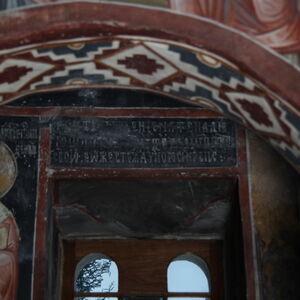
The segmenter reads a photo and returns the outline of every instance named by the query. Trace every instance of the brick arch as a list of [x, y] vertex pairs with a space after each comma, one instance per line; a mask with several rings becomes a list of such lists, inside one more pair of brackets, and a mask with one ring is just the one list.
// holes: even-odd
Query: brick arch
[[184, 15], [165, 10], [105, 3], [74, 2], [39, 6], [5, 13], [1, 15], [0, 34], [0, 101], [2, 105], [28, 94], [59, 90], [93, 87], [98, 88], [110, 86], [125, 88], [137, 88], [157, 92], [189, 102], [208, 107], [245, 126], [254, 130], [268, 141], [290, 161], [296, 169], [300, 170], [300, 100], [300, 72], [284, 61], [277, 55], [243, 34], [211, 21], [202, 18]]

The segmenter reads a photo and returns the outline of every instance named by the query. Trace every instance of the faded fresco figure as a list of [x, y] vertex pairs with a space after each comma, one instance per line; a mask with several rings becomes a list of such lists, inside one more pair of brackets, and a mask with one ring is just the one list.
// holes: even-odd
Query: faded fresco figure
[[209, 18], [245, 32], [253, 36], [270, 47], [283, 52], [295, 52], [300, 50], [300, 14], [297, 7], [297, 0], [169, 0], [171, 8], [182, 12], [191, 13], [204, 17]]
[[[0, 300], [15, 300], [17, 295], [18, 279], [18, 258], [19, 236], [19, 231], [12, 212], [0, 202]], [[11, 188], [15, 180], [17, 171], [16, 170], [16, 163], [12, 153], [6, 144], [0, 142], [0, 198], [2, 198]]]
[[0, 202], [0, 271], [0, 300], [12, 300], [16, 299], [18, 279], [18, 263], [17, 259], [18, 253], [18, 247], [19, 241], [17, 225], [11, 212]]
[[[195, 14], [204, 17], [209, 18], [245, 32], [255, 37], [256, 39], [272, 48], [282, 52], [289, 53], [300, 51], [300, 15], [297, 6], [297, 0], [164, 0], [169, 3], [169, 7], [178, 11]], [[61, 2], [71, 2], [72, 0], [0, 0], [0, 10], [10, 9], [24, 5], [45, 4]], [[147, 4], [147, 0], [141, 3]], [[151, 4], [154, 0], [148, 0]], [[135, 3], [129, 0], [128, 3]]]

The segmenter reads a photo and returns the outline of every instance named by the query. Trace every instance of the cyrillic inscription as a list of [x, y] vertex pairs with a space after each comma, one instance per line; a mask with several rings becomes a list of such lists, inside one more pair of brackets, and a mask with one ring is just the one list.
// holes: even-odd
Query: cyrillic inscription
[[157, 168], [192, 167], [231, 166], [236, 163], [235, 129], [234, 124], [224, 118], [204, 119], [164, 118], [91, 118], [77, 119], [65, 118], [55, 121], [52, 125], [52, 165], [64, 167], [92, 167], [115, 168]]
[[37, 156], [37, 148], [36, 141], [39, 137], [39, 133], [38, 128], [32, 126], [26, 121], [18, 122], [8, 121], [0, 125], [0, 140], [16, 143], [16, 147], [15, 148], [14, 153], [16, 157]]

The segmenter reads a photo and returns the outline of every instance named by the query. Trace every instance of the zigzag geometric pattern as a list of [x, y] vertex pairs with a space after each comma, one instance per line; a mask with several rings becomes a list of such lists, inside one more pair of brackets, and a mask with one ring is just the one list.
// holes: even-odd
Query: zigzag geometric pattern
[[91, 86], [100, 88], [107, 86], [145, 88], [200, 105], [210, 108], [247, 127], [253, 129], [259, 134], [263, 136], [290, 160], [296, 167], [300, 168], [300, 117], [286, 105], [285, 101], [254, 79], [242, 72], [238, 67], [228, 60], [206, 50], [166, 40], [135, 37], [124, 37], [120, 36], [109, 39], [78, 39], [57, 42], [50, 45], [37, 45], [26, 48], [17, 48], [5, 53], [0, 54], [0, 104], [6, 104], [21, 96], [40, 91], [46, 91], [65, 88], [85, 88]]

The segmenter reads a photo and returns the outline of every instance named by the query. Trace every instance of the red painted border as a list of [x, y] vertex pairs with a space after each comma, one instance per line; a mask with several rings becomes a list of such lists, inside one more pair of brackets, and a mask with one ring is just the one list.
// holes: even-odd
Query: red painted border
[[168, 10], [105, 3], [79, 2], [50, 4], [1, 13], [0, 32], [0, 49], [7, 49], [20, 46], [79, 37], [123, 35], [135, 35], [147, 37], [154, 37], [181, 42], [199, 47], [204, 47], [222, 56], [239, 65], [243, 71], [249, 74], [263, 83], [269, 88], [276, 92], [299, 111], [300, 107], [299, 95], [300, 91], [300, 72], [283, 60], [275, 53], [246, 35], [216, 22], [204, 18], [178, 13]]
[[124, 116], [131, 117], [129, 116], [140, 117], [153, 117], [157, 116], [162, 117], [187, 117], [191, 118], [195, 117], [199, 118], [220, 117], [224, 117], [224, 116], [212, 111], [197, 107], [193, 108], [131, 108], [81, 108], [59, 107], [24, 107], [4, 106], [0, 106], [0, 115], [21, 116], [41, 116], [45, 117], [52, 116], [79, 117], [86, 116], [90, 117], [117, 116]]
[[48, 128], [44, 128], [40, 130], [39, 158], [38, 169], [39, 170], [37, 188], [38, 186], [37, 195], [37, 201], [35, 227], [35, 235], [33, 275], [33, 287], [32, 291], [33, 295], [33, 299], [44, 299], [45, 288], [46, 284], [47, 270], [47, 246], [46, 248], [47, 226], [48, 221], [47, 218], [48, 215], [47, 210], [47, 198], [49, 179], [47, 171], [50, 163], [50, 154], [51, 150], [50, 147], [51, 143], [50, 136], [50, 132]]
[[239, 182], [239, 200], [241, 216], [243, 237], [244, 255], [247, 296], [248, 300], [256, 299], [256, 292], [257, 288], [255, 282], [256, 270], [255, 263], [256, 265], [254, 251], [256, 252], [253, 237], [254, 231], [254, 227], [252, 215], [253, 210], [251, 206], [250, 200], [250, 196], [248, 176], [248, 164], [246, 139], [246, 135], [244, 130], [239, 130], [237, 140], [239, 144], [238, 147], [239, 175], [238, 174]]

